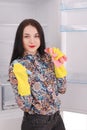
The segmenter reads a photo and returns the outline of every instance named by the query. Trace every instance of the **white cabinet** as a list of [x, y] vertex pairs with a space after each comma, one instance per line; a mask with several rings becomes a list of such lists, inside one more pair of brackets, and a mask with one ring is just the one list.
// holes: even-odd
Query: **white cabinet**
[[64, 0], [62, 1], [61, 12], [61, 24], [60, 28], [61, 34], [61, 46], [62, 48], [65, 52], [68, 58], [67, 64], [67, 68], [69, 75], [70, 80], [71, 82], [71, 78], [76, 81], [77, 79], [78, 81], [79, 82], [86, 83], [87, 79], [87, 67], [86, 69], [87, 63], [86, 57], [87, 53], [87, 21], [87, 2], [78, 0], [79, 1], [73, 1], [71, 0], [71, 2], [68, 0], [64, 1]]
[[82, 0], [84, 1], [79, 0], [75, 1], [71, 0], [72, 1], [67, 0], [63, 0], [62, 2], [61, 9], [61, 29], [60, 27], [61, 35], [61, 47], [62, 49], [66, 54], [68, 58], [68, 60], [66, 66], [68, 71], [67, 82], [68, 80], [67, 88], [67, 92], [63, 99], [63, 109], [73, 111], [85, 113], [87, 113], [87, 105], [86, 101], [87, 97], [86, 91], [87, 93], [87, 62], [86, 58], [87, 54], [87, 1]]

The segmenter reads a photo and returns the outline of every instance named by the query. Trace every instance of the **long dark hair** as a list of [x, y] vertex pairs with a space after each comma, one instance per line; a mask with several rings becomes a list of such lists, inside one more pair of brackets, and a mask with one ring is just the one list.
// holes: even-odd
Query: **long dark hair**
[[38, 51], [41, 56], [44, 55], [45, 43], [44, 32], [42, 27], [39, 22], [33, 19], [26, 19], [22, 21], [18, 27], [18, 29], [17, 29], [14, 43], [13, 51], [10, 63], [11, 64], [13, 60], [17, 59], [18, 58], [22, 58], [24, 53], [23, 40], [22, 41], [23, 37], [23, 32], [25, 27], [29, 25], [30, 25], [34, 26], [37, 30], [39, 34], [40, 38], [40, 44], [41, 42], [39, 49], [38, 47]]

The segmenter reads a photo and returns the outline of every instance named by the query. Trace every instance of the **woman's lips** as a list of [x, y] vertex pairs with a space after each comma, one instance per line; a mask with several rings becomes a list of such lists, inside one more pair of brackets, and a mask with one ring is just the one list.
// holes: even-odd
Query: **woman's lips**
[[33, 48], [36, 46], [32, 45], [28, 47]]

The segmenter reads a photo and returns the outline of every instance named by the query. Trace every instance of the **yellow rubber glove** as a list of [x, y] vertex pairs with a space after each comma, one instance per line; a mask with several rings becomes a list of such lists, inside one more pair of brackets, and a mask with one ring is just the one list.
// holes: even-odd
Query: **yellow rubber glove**
[[67, 59], [65, 55], [61, 52], [59, 48], [57, 48], [53, 47], [55, 48], [49, 48], [45, 49], [45, 52], [49, 53], [51, 55], [53, 63], [54, 63], [55, 71], [56, 77], [58, 78], [62, 78], [66, 76], [67, 74], [67, 72], [63, 64], [64, 64], [64, 63]]
[[67, 74], [67, 72], [64, 66], [64, 65], [59, 66], [61, 67], [56, 67], [55, 65], [55, 73], [57, 78], [64, 78]]
[[23, 65], [19, 63], [15, 63], [13, 69], [13, 71], [18, 81], [18, 93], [22, 96], [26, 96], [31, 94], [30, 86], [28, 82], [28, 77], [27, 70]]
[[[55, 57], [53, 59], [55, 66], [55, 73], [57, 78], [62, 78], [66, 76], [67, 74], [67, 72], [64, 66], [65, 65], [63, 65], [66, 60], [66, 58], [64, 54], [62, 53], [63, 52], [58, 49], [60, 48], [53, 48], [53, 52], [55, 55]], [[58, 66], [59, 66], [59, 67], [58, 68]]]

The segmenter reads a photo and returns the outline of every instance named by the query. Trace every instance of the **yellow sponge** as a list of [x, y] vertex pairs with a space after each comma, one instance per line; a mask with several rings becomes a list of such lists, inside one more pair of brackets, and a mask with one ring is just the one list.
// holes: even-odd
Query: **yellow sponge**
[[27, 70], [23, 65], [19, 63], [15, 63], [13, 69], [13, 71], [18, 81], [18, 91], [21, 96], [26, 96], [31, 94], [30, 85], [28, 82], [28, 77]]

